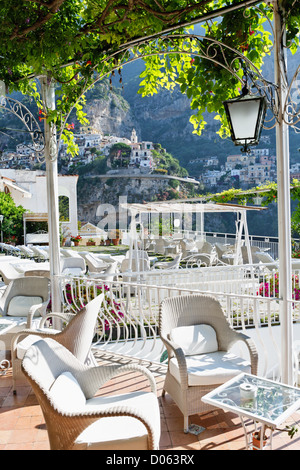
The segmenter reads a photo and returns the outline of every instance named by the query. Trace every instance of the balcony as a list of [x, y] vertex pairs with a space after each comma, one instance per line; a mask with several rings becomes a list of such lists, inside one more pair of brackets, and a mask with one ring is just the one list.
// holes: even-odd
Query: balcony
[[[99, 363], [115, 362], [124, 363], [134, 361], [146, 366], [152, 371], [157, 384], [160, 407], [162, 430], [160, 444], [160, 451], [175, 450], [187, 451], [204, 450], [245, 450], [244, 431], [239, 419], [235, 414], [219, 410], [191, 416], [191, 422], [204, 429], [197, 435], [183, 433], [181, 413], [169, 394], [162, 398], [162, 391], [166, 366], [164, 359], [164, 349], [159, 337], [157, 320], [159, 305], [163, 298], [197, 292], [210, 293], [219, 299], [229, 322], [235, 327], [253, 338], [259, 351], [259, 375], [280, 381], [280, 335], [279, 300], [274, 289], [267, 290], [264, 286], [275, 282], [276, 271], [263, 266], [246, 265], [178, 269], [166, 272], [155, 271], [139, 273], [139, 278], [135, 282], [105, 281], [82, 277], [60, 277], [63, 306], [68, 311], [77, 311], [96, 286], [106, 292], [103, 314], [99, 319], [97, 335], [94, 339], [93, 349]], [[42, 412], [29, 386], [20, 387], [16, 396], [12, 394], [12, 378], [10, 369], [0, 377], [0, 449], [5, 450], [45, 450], [49, 449], [48, 439]], [[101, 393], [106, 394], [134, 390], [143, 390], [147, 386], [145, 381], [139, 378], [132, 372], [111, 381]], [[300, 443], [298, 434], [292, 439], [284, 432], [276, 431], [273, 438], [273, 449], [287, 450], [298, 449]], [[300, 300], [296, 298], [292, 301], [295, 339], [300, 335], [299, 327]], [[285, 424], [292, 425], [300, 425], [300, 414], [294, 413]], [[117, 302], [117, 315], [112, 315], [110, 305]], [[293, 270], [294, 282], [299, 274], [298, 270]], [[239, 351], [239, 355], [243, 355], [245, 351]]]

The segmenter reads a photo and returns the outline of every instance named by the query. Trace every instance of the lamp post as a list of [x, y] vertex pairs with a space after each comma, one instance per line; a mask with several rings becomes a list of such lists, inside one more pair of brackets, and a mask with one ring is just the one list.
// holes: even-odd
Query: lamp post
[[293, 386], [293, 322], [292, 307], [291, 242], [290, 187], [289, 154], [289, 121], [285, 105], [288, 94], [286, 48], [286, 30], [284, 22], [285, 13], [282, 7], [282, 2], [277, 0], [273, 0], [274, 14], [274, 66], [275, 84], [278, 90], [276, 98], [277, 100], [278, 116], [276, 126], [277, 181], [278, 211], [279, 261], [279, 295], [281, 299], [280, 306], [281, 342], [281, 359], [282, 381]]
[[[289, 157], [289, 126], [294, 124], [289, 118], [286, 105], [289, 89], [287, 78], [286, 43], [286, 36], [284, 19], [285, 14], [281, 0], [268, 0], [273, 4], [274, 16], [274, 68], [276, 95], [276, 106], [277, 110], [276, 125], [277, 180], [278, 196], [278, 227], [279, 249], [279, 296], [281, 301], [279, 303], [281, 331], [281, 381], [290, 385], [293, 385], [293, 327], [292, 304], [291, 249], [291, 239], [290, 190]], [[264, 98], [256, 95], [250, 96], [247, 89], [247, 80], [241, 96], [228, 100], [224, 104], [232, 139], [236, 145], [243, 146], [242, 151], [248, 151], [248, 146], [258, 144], [266, 110], [266, 102]]]

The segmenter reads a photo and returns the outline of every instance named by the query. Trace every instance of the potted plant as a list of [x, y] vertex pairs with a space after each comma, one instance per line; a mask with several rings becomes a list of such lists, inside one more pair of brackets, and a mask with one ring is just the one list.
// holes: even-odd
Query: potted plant
[[[260, 444], [261, 446], [261, 429], [252, 433], [252, 449], [255, 450], [259, 450], [261, 449]], [[287, 425], [283, 428], [276, 427], [276, 430], [284, 432], [287, 432], [291, 439], [295, 436], [294, 435], [298, 432], [298, 427], [296, 426], [291, 425]], [[266, 446], [269, 438], [266, 434], [266, 432], [264, 432], [262, 447], [262, 449]], [[266, 429], [268, 429], [268, 426], [266, 426]]]
[[71, 241], [75, 243], [73, 244], [76, 246], [78, 246], [80, 241], [83, 238], [79, 235], [75, 236], [71, 236]]
[[88, 239], [88, 240], [86, 244], [88, 246], [95, 246], [96, 244], [95, 240], [92, 238]]
[[[252, 448], [253, 450], [257, 450], [261, 449], [261, 430], [260, 430], [252, 433]], [[267, 437], [266, 433], [264, 433], [263, 440], [262, 448], [264, 448], [266, 446], [268, 437]]]
[[114, 229], [116, 230], [111, 230], [110, 234], [109, 232], [109, 237], [114, 245], [118, 245], [120, 241], [120, 235], [121, 233], [119, 229]]

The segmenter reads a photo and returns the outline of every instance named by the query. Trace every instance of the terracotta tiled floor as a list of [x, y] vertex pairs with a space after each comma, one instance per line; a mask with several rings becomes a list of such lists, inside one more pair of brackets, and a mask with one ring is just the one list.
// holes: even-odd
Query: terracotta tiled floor
[[[160, 405], [162, 429], [160, 443], [160, 450], [180, 450], [184, 451], [209, 450], [245, 450], [244, 432], [237, 415], [219, 410], [191, 417], [191, 422], [202, 426], [206, 429], [197, 436], [190, 434], [184, 434], [182, 430], [183, 420], [181, 413], [169, 395], [162, 398], [161, 393], [164, 378], [161, 373], [154, 372], [158, 388], [158, 396]], [[49, 450], [47, 431], [41, 410], [29, 386], [19, 386], [17, 396], [12, 395], [12, 388], [11, 369], [4, 375], [0, 376], [0, 450]], [[123, 390], [127, 391], [147, 388], [147, 381], [133, 373], [126, 373], [111, 381], [103, 388], [102, 393], [119, 393]], [[300, 450], [300, 430], [292, 440], [285, 433], [276, 431], [273, 440], [273, 448], [277, 450]], [[300, 414], [296, 413], [287, 423], [300, 424]]]

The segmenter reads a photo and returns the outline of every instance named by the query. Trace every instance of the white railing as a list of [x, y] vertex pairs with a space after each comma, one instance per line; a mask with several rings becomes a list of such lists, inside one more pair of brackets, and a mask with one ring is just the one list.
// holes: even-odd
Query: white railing
[[[263, 250], [267, 250], [270, 255], [275, 259], [277, 259], [279, 255], [279, 246], [278, 237], [266, 236], [253, 235], [249, 235], [249, 241], [251, 246], [257, 246]], [[225, 233], [213, 232], [205, 232], [205, 239], [212, 244], [215, 244], [216, 242], [226, 244], [230, 244], [234, 245], [236, 240], [236, 234]], [[244, 236], [242, 236], [242, 240], [244, 240]]]
[[[210, 232], [204, 232], [184, 230], [175, 232], [172, 236], [173, 239], [188, 238], [186, 239], [203, 238], [207, 241], [213, 245], [217, 243], [234, 245], [236, 242], [236, 233]], [[274, 236], [270, 236], [252, 235], [249, 234], [249, 239], [250, 245], [258, 246], [262, 250], [267, 250], [270, 255], [275, 259], [277, 259], [279, 255], [279, 244], [278, 237]], [[123, 234], [123, 241], [129, 244], [129, 236], [128, 232], [124, 231]], [[300, 245], [300, 239], [294, 239], [294, 243], [298, 246]], [[243, 233], [241, 240], [245, 242], [245, 237]]]
[[[261, 350], [260, 359], [261, 374], [268, 375], [279, 367], [280, 359], [280, 348], [278, 342], [276, 326], [280, 324], [278, 294], [275, 287], [277, 278], [276, 271], [266, 273], [261, 269], [257, 271], [254, 266], [231, 266], [226, 274], [226, 269], [200, 268], [186, 274], [183, 269], [176, 273], [165, 273], [160, 276], [156, 273], [154, 277], [141, 280], [137, 282], [107, 281], [85, 278], [71, 278], [61, 277], [64, 308], [76, 312], [98, 293], [105, 292], [105, 298], [99, 318], [94, 346], [99, 352], [127, 358], [132, 358], [157, 364], [162, 360], [164, 349], [159, 337], [158, 324], [159, 305], [165, 297], [191, 294], [196, 292], [212, 294], [219, 300], [230, 323], [233, 327], [244, 331], [249, 335], [254, 337]], [[297, 297], [292, 303], [294, 321], [300, 325], [300, 302]], [[298, 273], [293, 273], [295, 292], [298, 288]]]

